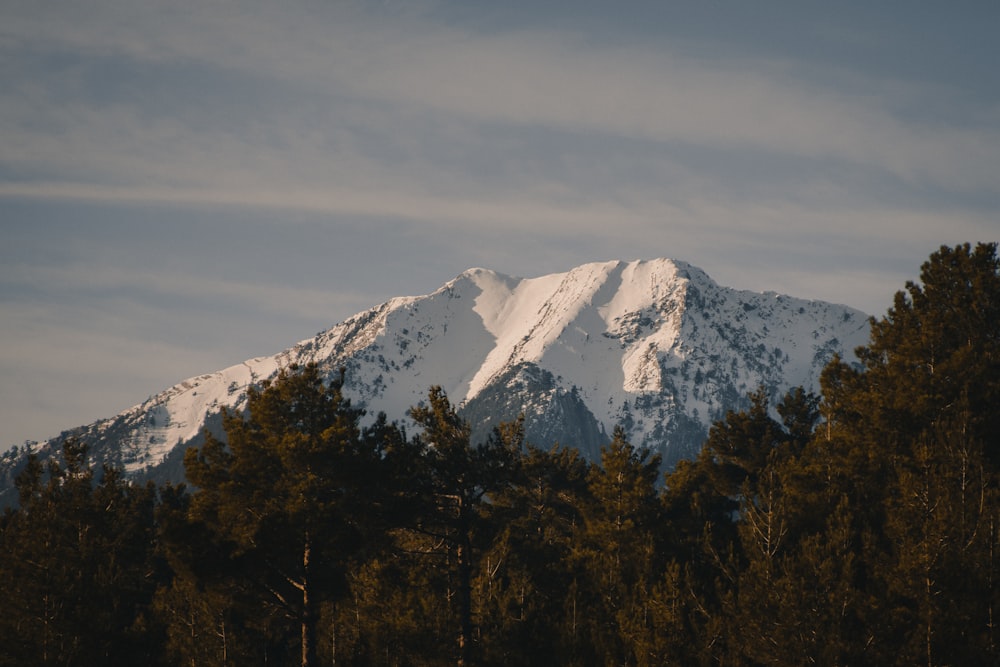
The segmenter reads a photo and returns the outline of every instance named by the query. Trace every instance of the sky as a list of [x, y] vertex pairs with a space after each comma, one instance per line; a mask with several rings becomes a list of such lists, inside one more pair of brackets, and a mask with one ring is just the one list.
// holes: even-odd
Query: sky
[[722, 285], [843, 303], [880, 317], [939, 246], [1000, 240], [1000, 4], [994, 2], [744, 2], [554, 2], [243, 0], [0, 0], [0, 450], [115, 414], [184, 379], [278, 352], [392, 296], [428, 294], [469, 267], [484, 267], [524, 278], [560, 272], [587, 262], [668, 257], [696, 264]]

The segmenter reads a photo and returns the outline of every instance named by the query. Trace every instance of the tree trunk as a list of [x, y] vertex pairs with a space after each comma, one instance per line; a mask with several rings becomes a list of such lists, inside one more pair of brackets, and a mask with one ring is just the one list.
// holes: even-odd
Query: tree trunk
[[471, 592], [472, 583], [471, 542], [469, 532], [468, 522], [464, 514], [464, 507], [460, 506], [459, 531], [456, 550], [457, 570], [457, 599], [459, 618], [458, 649], [458, 667], [466, 667], [470, 664], [472, 632], [472, 615]]
[[301, 628], [301, 667], [312, 667], [317, 664], [316, 647], [316, 631], [315, 604], [310, 595], [310, 588], [311, 582], [310, 573], [311, 541], [307, 532], [303, 548], [303, 571], [301, 591], [302, 595]]

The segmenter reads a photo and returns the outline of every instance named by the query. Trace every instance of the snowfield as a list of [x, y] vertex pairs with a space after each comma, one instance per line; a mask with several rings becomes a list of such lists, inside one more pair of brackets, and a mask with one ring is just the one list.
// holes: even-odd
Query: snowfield
[[[408, 409], [422, 401], [431, 385], [440, 385], [456, 405], [497, 391], [516, 392], [525, 386], [524, 368], [534, 368], [555, 385], [513, 404], [552, 417], [554, 401], [569, 395], [594, 417], [602, 434], [623, 423], [633, 444], [649, 446], [670, 456], [682, 429], [689, 443], [759, 386], [766, 386], [776, 398], [794, 385], [817, 391], [820, 372], [834, 353], [853, 360], [853, 350], [868, 341], [868, 316], [848, 307], [776, 294], [741, 291], [719, 286], [701, 270], [681, 261], [661, 260], [591, 263], [566, 272], [533, 278], [516, 278], [483, 268], [469, 269], [430, 295], [394, 298], [273, 356], [252, 359], [223, 370], [187, 379], [114, 417], [76, 430], [90, 442], [93, 458], [123, 466], [130, 473], [155, 474], [156, 468], [198, 439], [206, 426], [217, 429], [221, 408], [243, 409], [248, 386], [274, 377], [282, 368], [314, 361], [332, 377], [346, 367], [345, 393], [372, 415], [383, 410], [391, 419], [404, 420]], [[36, 448], [44, 454], [54, 448], [55, 439]]]

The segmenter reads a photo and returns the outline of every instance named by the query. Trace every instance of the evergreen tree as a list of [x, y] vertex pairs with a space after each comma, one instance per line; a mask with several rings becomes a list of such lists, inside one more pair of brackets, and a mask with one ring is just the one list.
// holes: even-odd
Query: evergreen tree
[[995, 244], [942, 247], [921, 267], [922, 284], [908, 283], [882, 320], [873, 320], [870, 344], [857, 350], [863, 366], [859, 370], [838, 362], [829, 366], [823, 376], [825, 437], [815, 439], [817, 450], [830, 459], [831, 482], [838, 493], [846, 493], [856, 511], [861, 581], [873, 603], [873, 651], [881, 660], [931, 664], [960, 656], [965, 663], [989, 664], [997, 661], [993, 616], [997, 602], [994, 559], [1000, 429], [1000, 271]]
[[650, 605], [658, 571], [657, 562], [656, 528], [660, 520], [660, 506], [655, 485], [660, 473], [660, 457], [645, 449], [636, 449], [626, 439], [624, 430], [619, 427], [615, 430], [612, 442], [601, 450], [601, 465], [591, 469], [589, 485], [592, 502], [586, 514], [586, 542], [590, 582], [596, 603], [591, 633], [599, 659], [607, 664], [657, 664], [658, 658], [653, 649], [656, 629], [651, 622]]
[[0, 664], [88, 665], [155, 664], [160, 636], [147, 611], [160, 574], [154, 554], [155, 534], [153, 511], [156, 499], [155, 488], [128, 485], [117, 470], [104, 468], [98, 480], [87, 462], [87, 447], [73, 438], [63, 443], [63, 462], [53, 459], [45, 470], [33, 456], [17, 480], [20, 508], [7, 511], [0, 523], [0, 586], [6, 606], [0, 617]]
[[226, 445], [207, 433], [204, 447], [189, 450], [184, 460], [188, 479], [196, 488], [187, 514], [193, 530], [209, 539], [213, 556], [209, 561], [222, 564], [219, 570], [203, 575], [209, 583], [220, 583], [246, 601], [254, 600], [260, 608], [256, 613], [245, 607], [249, 618], [242, 622], [276, 641], [291, 639], [287, 618], [297, 626], [300, 665], [316, 665], [320, 602], [344, 595], [347, 560], [361, 548], [373, 503], [372, 493], [382, 460], [380, 443], [364, 436], [358, 422], [362, 414], [341, 393], [342, 380], [325, 385], [315, 364], [282, 372], [274, 382], [248, 391], [247, 416], [225, 413]]
[[744, 412], [729, 412], [724, 419], [713, 425], [703, 450], [695, 461], [681, 463], [666, 479], [663, 500], [666, 533], [671, 537], [665, 548], [665, 556], [672, 561], [661, 584], [661, 595], [670, 603], [664, 620], [677, 630], [676, 638], [665, 643], [664, 651], [680, 664], [754, 660], [775, 662], [778, 640], [787, 624], [786, 610], [795, 592], [788, 589], [786, 565], [802, 532], [807, 531], [807, 516], [822, 528], [826, 513], [816, 520], [808, 506], [798, 506], [813, 482], [799, 478], [799, 458], [811, 436], [818, 417], [818, 398], [799, 389], [790, 390], [776, 408], [782, 424], [771, 417], [767, 393], [761, 389], [750, 395], [750, 407]]
[[498, 536], [484, 557], [478, 580], [485, 664], [537, 665], [572, 664], [579, 660], [583, 633], [582, 629], [589, 607], [579, 599], [580, 583], [587, 576], [578, 550], [585, 508], [589, 503], [587, 483], [590, 466], [575, 449], [557, 447], [548, 452], [528, 445], [512, 484], [493, 495], [488, 511]]
[[418, 531], [441, 540], [447, 551], [447, 562], [453, 563], [457, 662], [459, 666], [471, 664], [476, 657], [473, 649], [474, 631], [472, 584], [476, 565], [474, 536], [483, 526], [483, 511], [489, 495], [508, 486], [515, 475], [515, 468], [523, 442], [523, 425], [519, 422], [496, 429], [488, 442], [478, 446], [470, 444], [470, 425], [459, 417], [442, 389], [436, 386], [431, 388], [426, 405], [413, 407], [410, 412], [412, 418], [423, 430], [417, 441], [424, 447], [419, 462], [422, 481], [416, 488], [421, 500], [422, 511], [415, 524]]

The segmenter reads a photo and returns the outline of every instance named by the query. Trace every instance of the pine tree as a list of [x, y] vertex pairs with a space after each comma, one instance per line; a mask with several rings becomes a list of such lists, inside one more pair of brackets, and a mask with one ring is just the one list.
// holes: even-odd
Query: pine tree
[[260, 634], [282, 636], [283, 631], [274, 626], [291, 617], [298, 627], [299, 662], [305, 667], [316, 664], [320, 602], [344, 595], [348, 559], [361, 548], [372, 505], [368, 485], [377, 478], [382, 459], [379, 444], [363, 436], [359, 423], [362, 414], [341, 393], [342, 379], [325, 385], [315, 364], [283, 371], [275, 381], [248, 391], [247, 415], [224, 414], [225, 444], [208, 434], [203, 448], [189, 450], [184, 460], [188, 479], [196, 488], [188, 513], [193, 529], [208, 536], [214, 546], [214, 559], [224, 564], [224, 572], [206, 572], [207, 580], [237, 587], [245, 600], [256, 600], [260, 612], [247, 611]]
[[825, 429], [814, 447], [829, 456], [833, 492], [846, 494], [855, 509], [861, 548], [857, 553], [861, 582], [874, 603], [872, 650], [879, 658], [933, 664], [960, 656], [963, 662], [985, 664], [997, 661], [993, 616], [997, 601], [994, 564], [997, 500], [1000, 405], [1000, 267], [995, 244], [940, 248], [921, 268], [921, 284], [907, 283], [884, 318], [872, 321], [871, 343], [859, 349], [860, 369], [838, 362], [828, 367], [823, 377]]
[[426, 405], [414, 407], [410, 412], [412, 419], [423, 429], [418, 441], [423, 447], [419, 468], [423, 482], [416, 487], [422, 510], [414, 526], [418, 531], [441, 540], [453, 569], [456, 622], [456, 653], [458, 666], [471, 665], [475, 659], [472, 584], [477, 563], [474, 538], [483, 525], [483, 511], [490, 495], [508, 486], [515, 476], [515, 469], [523, 442], [523, 425], [519, 422], [496, 429], [488, 442], [474, 447], [470, 441], [470, 425], [460, 418], [441, 387], [431, 387]]
[[0, 616], [0, 664], [82, 664], [101, 665], [155, 663], [159, 636], [147, 612], [159, 576], [155, 561], [154, 488], [128, 485], [117, 470], [104, 467], [98, 480], [87, 462], [87, 446], [72, 438], [63, 443], [63, 462], [53, 459], [45, 469], [33, 457], [17, 480], [20, 508], [7, 511], [0, 525], [0, 590], [4, 592], [5, 610]]
[[681, 664], [757, 660], [773, 662], [787, 622], [787, 607], [796, 595], [789, 585], [787, 561], [794, 556], [798, 540], [812, 528], [822, 529], [827, 513], [817, 513], [805, 491], [814, 485], [800, 470], [800, 457], [810, 439], [818, 417], [818, 398], [798, 388], [788, 392], [775, 408], [783, 423], [772, 419], [767, 394], [762, 388], [750, 395], [750, 408], [741, 412], [731, 412], [714, 425], [698, 459], [680, 464], [667, 478], [662, 496], [665, 520], [667, 575], [660, 585], [664, 599], [671, 601], [665, 621], [675, 628], [676, 638], [663, 643], [663, 652]]
[[581, 619], [586, 616], [586, 606], [577, 598], [578, 584], [586, 575], [579, 554], [579, 537], [588, 496], [587, 481], [590, 466], [575, 449], [558, 447], [548, 452], [528, 445], [512, 484], [493, 495], [488, 518], [495, 526], [496, 537], [488, 552], [483, 555], [478, 582], [485, 663], [531, 665], [572, 664], [579, 655]]
[[645, 449], [637, 449], [628, 442], [622, 428], [615, 429], [612, 442], [602, 449], [601, 465], [591, 469], [589, 485], [592, 502], [586, 513], [586, 543], [588, 559], [589, 583], [595, 593], [597, 618], [591, 624], [591, 635], [601, 660], [608, 663], [625, 663], [655, 664], [657, 656], [651, 654], [652, 636], [657, 630], [652, 626], [650, 608], [653, 589], [658, 578], [656, 538], [660, 507], [655, 484], [660, 473], [660, 457]]

